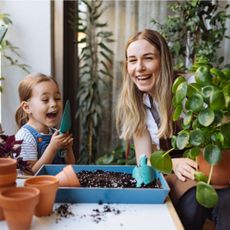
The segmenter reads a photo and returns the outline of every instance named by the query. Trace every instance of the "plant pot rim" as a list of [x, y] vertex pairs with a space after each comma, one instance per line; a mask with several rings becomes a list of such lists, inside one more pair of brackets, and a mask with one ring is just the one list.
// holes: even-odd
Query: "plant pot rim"
[[49, 183], [49, 185], [52, 184], [58, 184], [59, 180], [55, 176], [49, 175], [42, 175], [38, 176], [33, 176], [29, 178], [26, 179], [24, 183], [24, 185], [26, 185], [33, 186], [33, 185], [37, 187], [46, 187]]
[[[15, 200], [19, 201], [23, 201], [24, 202], [28, 201], [28, 199], [32, 199], [37, 196], [41, 194], [40, 193], [39, 189], [32, 187], [7, 187], [3, 189], [2, 189], [0, 193], [0, 200], [4, 200], [7, 202], [15, 202]], [[15, 196], [15, 194], [21, 194], [21, 196]], [[25, 204], [26, 206], [26, 203]]]

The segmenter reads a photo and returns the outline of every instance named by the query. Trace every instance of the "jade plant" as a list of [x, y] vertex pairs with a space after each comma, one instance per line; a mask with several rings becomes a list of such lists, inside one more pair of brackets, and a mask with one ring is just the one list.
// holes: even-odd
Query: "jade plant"
[[208, 177], [201, 172], [196, 171], [195, 176], [195, 180], [197, 180], [196, 197], [197, 201], [202, 205], [208, 208], [214, 207], [218, 201], [218, 196], [216, 191], [210, 182], [213, 172], [213, 167], [221, 161], [222, 151], [230, 148], [230, 137], [229, 133], [230, 127], [230, 69], [213, 67], [208, 61], [203, 58], [197, 61], [193, 67], [193, 81], [189, 82], [186, 78], [186, 76], [179, 76], [175, 81], [172, 88], [174, 109], [173, 118], [174, 121], [180, 121], [182, 129], [178, 134], [172, 137], [172, 148], [166, 152], [160, 150], [155, 152], [151, 155], [150, 160], [152, 167], [164, 173], [171, 173], [172, 169], [172, 161], [169, 154], [174, 149], [184, 150], [184, 156], [196, 160], [199, 154], [203, 154], [204, 158], [211, 166], [211, 167]]

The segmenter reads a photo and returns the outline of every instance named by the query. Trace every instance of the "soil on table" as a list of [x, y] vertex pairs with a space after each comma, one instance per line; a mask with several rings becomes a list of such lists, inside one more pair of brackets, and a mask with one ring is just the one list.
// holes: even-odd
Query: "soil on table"
[[[91, 171], [84, 170], [79, 172], [78, 171], [77, 175], [80, 181], [81, 187], [96, 187], [117, 188], [136, 188], [136, 181], [132, 176], [131, 174], [122, 172], [110, 172], [101, 170]], [[161, 184], [159, 180], [154, 180], [154, 181], [147, 185], [143, 185], [140, 187], [145, 188], [162, 188]]]

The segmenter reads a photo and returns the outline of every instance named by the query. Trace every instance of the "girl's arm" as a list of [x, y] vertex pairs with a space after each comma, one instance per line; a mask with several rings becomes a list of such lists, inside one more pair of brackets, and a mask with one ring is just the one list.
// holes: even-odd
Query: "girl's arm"
[[56, 154], [57, 149], [56, 149], [54, 145], [51, 145], [49, 144], [46, 149], [42, 155], [40, 159], [39, 159], [33, 163], [32, 164], [32, 169], [33, 173], [35, 173], [40, 169], [42, 165], [46, 164], [50, 164], [52, 163], [54, 158]]
[[72, 147], [73, 145], [73, 140], [75, 139], [73, 139], [71, 134], [69, 134], [68, 139], [66, 141], [67, 143], [65, 147], [66, 150], [65, 161], [66, 164], [75, 164], [75, 158]]
[[135, 148], [136, 160], [139, 165], [139, 159], [141, 154], [144, 154], [149, 158], [152, 152], [152, 143], [150, 135], [148, 130], [147, 130], [141, 135], [136, 135], [136, 133], [133, 137], [134, 145]]
[[59, 134], [59, 132], [57, 129], [54, 134], [53, 134], [50, 142], [46, 149], [42, 155], [40, 159], [39, 159], [34, 163], [32, 167], [32, 171], [35, 173], [43, 164], [50, 164], [52, 163], [58, 149], [67, 149], [66, 163], [70, 164], [74, 164], [75, 162], [74, 154], [73, 153], [72, 149], [73, 139], [71, 135], [71, 134], [66, 133], [64, 134]]

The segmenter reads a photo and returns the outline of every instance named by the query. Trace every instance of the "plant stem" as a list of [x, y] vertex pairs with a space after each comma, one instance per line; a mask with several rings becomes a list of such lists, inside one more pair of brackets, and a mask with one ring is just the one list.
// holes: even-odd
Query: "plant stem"
[[173, 149], [174, 151], [174, 148], [172, 148], [170, 149], [163, 154], [163, 157], [168, 154], [169, 154], [169, 151], [170, 153]]
[[209, 174], [208, 181], [207, 183], [210, 184], [211, 179], [213, 172], [214, 166], [212, 164], [211, 167]]

